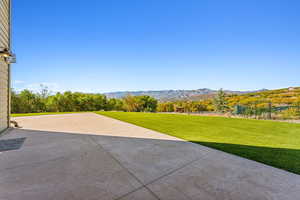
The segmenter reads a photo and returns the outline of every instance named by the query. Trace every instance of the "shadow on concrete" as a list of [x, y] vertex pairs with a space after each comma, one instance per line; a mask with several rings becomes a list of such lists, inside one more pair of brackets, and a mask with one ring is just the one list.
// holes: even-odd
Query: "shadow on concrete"
[[[184, 149], [192, 143], [219, 150], [242, 157], [259, 162], [291, 172], [298, 174], [300, 174], [300, 149], [277, 148], [271, 147], [252, 146], [248, 145], [211, 142], [197, 141], [192, 141], [172, 140], [157, 138], [159, 139], [151, 138], [143, 138], [143, 135], [139, 138], [135, 137], [110, 136], [105, 134], [101, 134], [75, 133], [47, 131], [41, 131], [26, 129], [13, 129], [16, 131], [27, 133], [36, 136], [41, 136], [45, 135], [54, 139], [56, 135], [61, 139], [72, 136], [89, 136], [93, 138], [102, 145], [107, 146], [107, 144], [111, 150], [111, 148], [120, 149], [123, 145], [125, 150], [130, 150], [130, 146], [124, 144], [128, 144], [132, 145], [132, 148], [138, 148], [133, 150], [138, 150], [141, 144], [146, 146], [152, 144], [162, 144], [166, 146], [172, 146], [177, 145], [178, 150], [172, 149], [177, 152], [181, 150], [186, 153]], [[19, 148], [23, 143], [25, 139], [20, 137], [21, 144], [16, 146], [15, 150]], [[26, 135], [22, 134], [20, 135], [26, 137]], [[113, 148], [111, 145], [115, 145]]]
[[[191, 142], [176, 140], [148, 138], [144, 138], [113, 136], [98, 134], [44, 131], [17, 129], [12, 129], [9, 133], [0, 138], [6, 140], [22, 137], [26, 139], [21, 149], [14, 151], [8, 151], [0, 154], [0, 199], [84, 199], [88, 198], [93, 199], [129, 199], [133, 200], [146, 199], [187, 199], [266, 199], [288, 197], [283, 199], [297, 199], [299, 195], [300, 181], [298, 175], [293, 174], [211, 149], [212, 148], [221, 150], [265, 163], [269, 162], [278, 167], [295, 172], [299, 172], [299, 150], [268, 148], [232, 144], [212, 143], [195, 141]], [[295, 165], [292, 164], [291, 155], [296, 156]]]
[[220, 150], [229, 153], [253, 160], [272, 166], [292, 172], [300, 175], [300, 149], [277, 148], [269, 147], [253, 146], [237, 144], [218, 143], [214, 142], [191, 141], [191, 142], [205, 146]]

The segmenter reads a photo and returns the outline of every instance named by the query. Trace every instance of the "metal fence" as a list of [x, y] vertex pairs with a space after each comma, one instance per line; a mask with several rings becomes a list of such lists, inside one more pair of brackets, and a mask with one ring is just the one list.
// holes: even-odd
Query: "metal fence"
[[290, 105], [278, 106], [274, 105], [271, 103], [266, 103], [266, 105], [264, 106], [257, 106], [257, 104], [244, 106], [245, 105], [236, 105], [232, 113], [236, 115], [242, 115], [248, 117], [256, 118], [269, 119], [300, 119], [300, 105]]

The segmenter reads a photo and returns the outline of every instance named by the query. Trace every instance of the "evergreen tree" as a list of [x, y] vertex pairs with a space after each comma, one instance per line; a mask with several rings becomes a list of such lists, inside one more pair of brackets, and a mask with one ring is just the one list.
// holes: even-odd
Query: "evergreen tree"
[[224, 113], [225, 112], [228, 110], [228, 103], [226, 99], [226, 95], [224, 91], [222, 90], [224, 89], [220, 89], [217, 94], [215, 98], [214, 99], [214, 106], [216, 111]]

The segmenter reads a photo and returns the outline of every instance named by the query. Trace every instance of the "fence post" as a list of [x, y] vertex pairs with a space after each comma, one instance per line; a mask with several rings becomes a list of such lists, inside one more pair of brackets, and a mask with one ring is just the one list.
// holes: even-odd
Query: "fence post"
[[269, 101], [268, 108], [269, 109], [268, 112], [269, 110], [268, 115], [268, 119], [272, 119], [272, 103], [270, 102]]
[[257, 119], [257, 102], [254, 103], [255, 113], [255, 119]]

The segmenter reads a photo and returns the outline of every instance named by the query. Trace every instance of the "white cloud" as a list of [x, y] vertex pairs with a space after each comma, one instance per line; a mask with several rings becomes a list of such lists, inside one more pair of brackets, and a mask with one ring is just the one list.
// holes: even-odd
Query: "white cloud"
[[14, 83], [12, 84], [22, 84], [26, 82], [21, 80], [16, 80], [12, 82]]
[[30, 91], [36, 92], [40, 92], [43, 87], [47, 87], [49, 91], [53, 92], [57, 92], [62, 90], [58, 83], [48, 82], [44, 82], [42, 83], [36, 83], [26, 84], [21, 87], [16, 87], [15, 90], [17, 91], [21, 91], [25, 89], [32, 90]]

